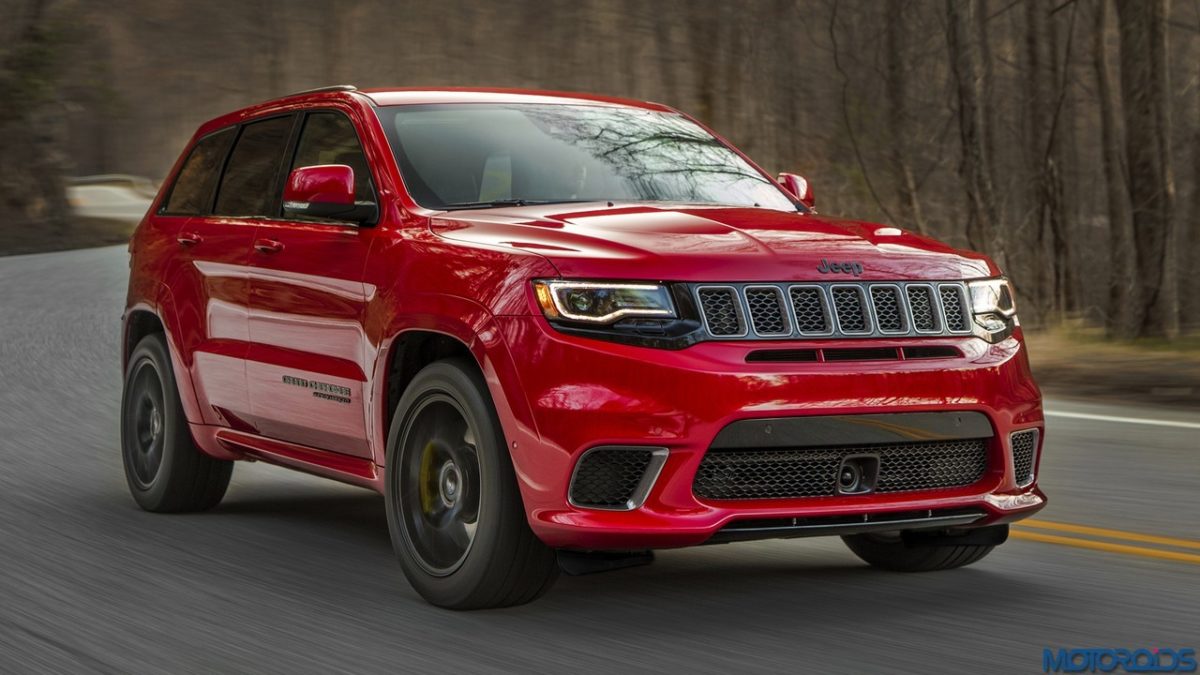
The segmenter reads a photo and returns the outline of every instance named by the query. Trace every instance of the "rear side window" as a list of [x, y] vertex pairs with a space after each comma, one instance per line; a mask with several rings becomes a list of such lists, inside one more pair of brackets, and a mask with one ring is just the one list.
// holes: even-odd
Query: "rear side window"
[[210, 205], [221, 167], [235, 134], [235, 128], [231, 127], [206, 136], [196, 143], [175, 180], [163, 209], [164, 213], [176, 215], [198, 215], [206, 212]]
[[308, 115], [301, 134], [292, 170], [309, 166], [332, 164], [349, 165], [355, 173], [355, 201], [374, 201], [369, 166], [352, 122], [342, 114], [321, 112]]
[[214, 214], [229, 216], [276, 216], [275, 202], [278, 174], [288, 142], [293, 122], [291, 115], [252, 123], [244, 126], [231, 154], [220, 184]]

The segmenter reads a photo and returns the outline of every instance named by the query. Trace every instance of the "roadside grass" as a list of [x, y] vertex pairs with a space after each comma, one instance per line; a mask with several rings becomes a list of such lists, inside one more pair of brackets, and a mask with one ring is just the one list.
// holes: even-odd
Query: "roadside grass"
[[1039, 337], [1046, 335], [1052, 338], [1063, 340], [1074, 344], [1097, 345], [1116, 348], [1123, 352], [1137, 351], [1154, 352], [1172, 352], [1181, 355], [1193, 355], [1200, 360], [1200, 332], [1195, 332], [1181, 336], [1178, 340], [1172, 341], [1160, 338], [1144, 338], [1131, 341], [1115, 341], [1108, 337], [1102, 328], [1070, 324], [1037, 332]]
[[52, 233], [42, 228], [24, 226], [0, 225], [0, 256], [4, 256], [94, 247], [126, 243], [136, 226], [136, 222], [90, 218], [77, 218], [65, 231]]
[[1025, 333], [1032, 368], [1041, 388], [1057, 395], [1196, 407], [1200, 407], [1200, 335], [1193, 334], [1171, 342], [1163, 340], [1111, 341], [1099, 330], [1071, 326]]

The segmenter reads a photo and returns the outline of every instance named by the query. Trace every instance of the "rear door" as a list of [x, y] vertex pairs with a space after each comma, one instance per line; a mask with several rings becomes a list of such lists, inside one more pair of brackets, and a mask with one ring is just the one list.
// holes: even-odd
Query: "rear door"
[[[370, 290], [363, 285], [362, 277], [374, 230], [348, 222], [273, 219], [262, 222], [256, 234], [252, 265], [250, 328], [251, 349], [247, 363], [253, 422], [264, 436], [330, 451], [371, 458], [367, 440], [367, 420], [364, 395], [369, 350], [363, 323], [365, 306]], [[324, 110], [305, 113], [295, 148], [285, 174], [299, 167], [327, 164], [345, 164], [354, 169], [357, 201], [376, 201], [374, 183], [354, 124], [344, 111]]]
[[256, 224], [249, 220], [214, 217], [213, 206], [222, 171], [242, 128], [231, 127], [214, 132], [198, 141], [184, 163], [159, 214], [161, 220], [180, 218], [179, 225], [165, 245], [178, 247], [163, 277], [179, 327], [175, 339], [181, 364], [189, 370], [200, 405], [204, 423], [237, 427], [249, 408], [245, 377], [245, 358], [248, 347], [249, 278], [247, 268]]

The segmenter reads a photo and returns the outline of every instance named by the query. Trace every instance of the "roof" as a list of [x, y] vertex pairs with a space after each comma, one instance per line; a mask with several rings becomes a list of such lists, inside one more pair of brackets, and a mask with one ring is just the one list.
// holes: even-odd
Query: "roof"
[[351, 85], [336, 85], [293, 93], [227, 113], [202, 124], [197, 132], [197, 137], [205, 135], [223, 127], [238, 123], [260, 114], [285, 107], [321, 101], [344, 101], [356, 95], [366, 96], [373, 104], [381, 106], [456, 103], [493, 103], [508, 104], [519, 103], [599, 105], [632, 107], [660, 111], [674, 112], [672, 108], [658, 103], [584, 93], [519, 89], [451, 87], [441, 88], [387, 88], [360, 90]]
[[491, 88], [448, 87], [444, 88], [393, 88], [358, 90], [378, 105], [432, 104], [447, 103], [507, 103], [576, 104], [598, 104], [634, 107], [663, 111], [672, 110], [667, 106], [656, 103], [624, 98], [574, 92], [521, 89]]

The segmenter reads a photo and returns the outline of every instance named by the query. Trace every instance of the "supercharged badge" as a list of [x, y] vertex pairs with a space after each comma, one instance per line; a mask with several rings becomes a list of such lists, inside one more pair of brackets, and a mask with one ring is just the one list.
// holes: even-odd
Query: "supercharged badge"
[[284, 375], [281, 380], [286, 384], [313, 390], [313, 397], [341, 403], [351, 403], [351, 390], [346, 387], [307, 379]]

